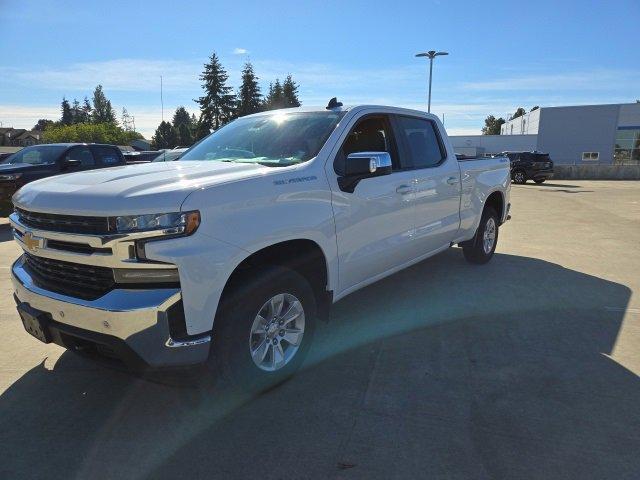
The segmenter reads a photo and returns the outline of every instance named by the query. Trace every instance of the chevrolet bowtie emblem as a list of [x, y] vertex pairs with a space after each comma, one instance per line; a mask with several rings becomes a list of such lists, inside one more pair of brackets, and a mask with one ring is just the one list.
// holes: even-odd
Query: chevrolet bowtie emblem
[[26, 232], [22, 238], [24, 244], [29, 251], [34, 251], [42, 247], [42, 238], [34, 237], [31, 232]]

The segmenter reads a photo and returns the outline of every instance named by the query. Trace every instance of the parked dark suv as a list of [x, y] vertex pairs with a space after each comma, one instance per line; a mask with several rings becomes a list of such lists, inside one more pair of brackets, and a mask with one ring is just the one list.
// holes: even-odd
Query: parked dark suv
[[20, 187], [32, 181], [59, 174], [114, 166], [125, 165], [124, 158], [119, 148], [113, 145], [68, 143], [70, 144], [45, 144], [26, 147], [10, 156], [0, 163], [0, 216], [7, 216], [12, 210], [11, 197]]
[[548, 154], [537, 152], [504, 152], [500, 155], [506, 156], [510, 159], [511, 167], [511, 177], [513, 182], [519, 184], [524, 184], [528, 179], [532, 179], [536, 183], [540, 184], [553, 176], [553, 163]]

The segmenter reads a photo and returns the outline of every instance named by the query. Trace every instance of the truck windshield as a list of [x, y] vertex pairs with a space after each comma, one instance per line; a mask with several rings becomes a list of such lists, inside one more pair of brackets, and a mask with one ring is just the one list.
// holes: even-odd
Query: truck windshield
[[27, 147], [17, 152], [6, 159], [4, 163], [7, 164], [23, 164], [42, 165], [55, 163], [57, 158], [67, 147], [63, 145], [40, 145]]
[[239, 118], [210, 135], [182, 156], [178, 161], [190, 161], [207, 160], [249, 163], [258, 163], [269, 166], [285, 166], [305, 162], [316, 156], [345, 112], [303, 112], [289, 113], [275, 112], [271, 115], [263, 115], [255, 117]]

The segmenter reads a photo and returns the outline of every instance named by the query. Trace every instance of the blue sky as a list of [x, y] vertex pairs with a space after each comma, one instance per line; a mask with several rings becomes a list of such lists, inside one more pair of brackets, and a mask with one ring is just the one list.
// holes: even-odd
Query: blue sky
[[639, 1], [580, 1], [492, 2], [428, 0], [414, 1], [204, 1], [26, 1], [0, 0], [0, 121], [5, 127], [30, 128], [38, 118], [58, 119], [60, 98], [88, 97], [99, 82], [119, 113], [124, 105], [135, 118], [137, 129], [150, 138], [161, 118], [159, 76], [163, 75], [165, 119], [179, 104], [196, 113], [195, 99], [201, 92], [198, 75], [211, 51], [217, 52], [230, 75], [230, 84], [237, 88], [243, 61], [251, 59], [265, 91], [269, 82], [290, 72], [300, 85], [300, 96], [304, 105], [325, 104], [332, 95], [347, 103], [380, 103], [426, 109], [427, 61], [414, 58], [416, 52], [432, 49], [450, 51], [450, 56], [438, 58], [434, 71], [432, 112], [444, 117], [450, 133], [479, 133], [487, 114], [505, 116], [520, 106], [632, 102], [640, 98]]

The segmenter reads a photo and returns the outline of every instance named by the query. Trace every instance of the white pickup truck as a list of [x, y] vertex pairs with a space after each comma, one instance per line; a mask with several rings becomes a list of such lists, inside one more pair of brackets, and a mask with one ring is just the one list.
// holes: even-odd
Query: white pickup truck
[[380, 106], [343, 107], [334, 100], [325, 108], [301, 108], [265, 112], [236, 119], [189, 149], [178, 161], [133, 165], [56, 176], [27, 184], [13, 196], [15, 211], [10, 218], [15, 238], [25, 252], [12, 267], [15, 298], [25, 329], [40, 340], [83, 353], [119, 360], [134, 368], [182, 366], [207, 362], [243, 383], [258, 386], [277, 382], [296, 372], [310, 347], [318, 319], [328, 318], [330, 304], [361, 288], [457, 244], [471, 263], [487, 263], [496, 248], [499, 227], [509, 218], [510, 167], [508, 158], [457, 159], [439, 118], [420, 111]]

